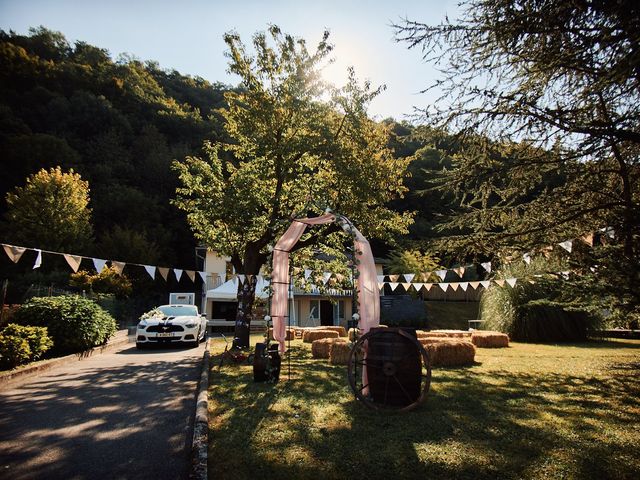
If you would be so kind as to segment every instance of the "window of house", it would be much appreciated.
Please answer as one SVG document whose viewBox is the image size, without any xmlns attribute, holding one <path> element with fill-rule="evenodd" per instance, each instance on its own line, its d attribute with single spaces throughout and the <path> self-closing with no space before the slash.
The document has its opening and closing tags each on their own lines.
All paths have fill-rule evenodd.
<svg viewBox="0 0 640 480">
<path fill-rule="evenodd" d="M 310 300 L 309 315 L 309 319 L 318 320 L 320 319 L 320 301 L 318 300 Z"/>
<path fill-rule="evenodd" d="M 345 304 L 344 300 L 339 300 L 333 304 L 333 311 L 334 325 L 339 325 L 344 319 L 344 312 Z"/>
</svg>

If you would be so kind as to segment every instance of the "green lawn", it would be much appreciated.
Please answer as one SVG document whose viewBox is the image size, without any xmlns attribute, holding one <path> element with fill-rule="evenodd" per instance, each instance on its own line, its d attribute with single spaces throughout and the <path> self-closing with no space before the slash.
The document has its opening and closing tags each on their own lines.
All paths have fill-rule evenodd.
<svg viewBox="0 0 640 480">
<path fill-rule="evenodd" d="M 416 410 L 405 414 L 379 414 L 355 402 L 346 381 L 346 368 L 311 358 L 309 346 L 296 341 L 292 345 L 292 381 L 286 381 L 286 363 L 283 367 L 284 380 L 277 385 L 253 383 L 251 366 L 224 366 L 219 373 L 216 365 L 211 374 L 210 399 L 209 478 L 226 479 L 386 478 L 469 478 L 547 478 L 640 479 L 640 340 L 563 345 L 512 344 L 508 349 L 479 349 L 473 368 L 435 369 L 428 401 Z M 214 355 L 224 347 L 216 341 L 211 345 Z"/>
</svg>

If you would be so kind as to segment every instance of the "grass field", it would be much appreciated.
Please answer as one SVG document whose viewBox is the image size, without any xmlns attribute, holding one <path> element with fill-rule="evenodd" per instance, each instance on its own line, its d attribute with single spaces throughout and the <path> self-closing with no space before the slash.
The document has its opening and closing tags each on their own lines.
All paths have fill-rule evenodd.
<svg viewBox="0 0 640 480">
<path fill-rule="evenodd" d="M 562 345 L 513 344 L 509 349 L 478 349 L 474 367 L 434 370 L 428 401 L 416 410 L 405 414 L 380 414 L 356 403 L 346 381 L 346 368 L 311 358 L 309 345 L 293 341 L 291 353 L 292 380 L 287 381 L 286 362 L 283 366 L 283 379 L 278 385 L 253 383 L 251 366 L 223 366 L 219 373 L 216 365 L 211 374 L 210 396 L 209 479 L 252 479 L 363 478 L 367 479 L 426 478 L 492 479 L 497 478 L 555 478 L 640 479 L 640 340 Z M 221 342 L 212 342 L 213 359 L 224 348 Z"/>
</svg>

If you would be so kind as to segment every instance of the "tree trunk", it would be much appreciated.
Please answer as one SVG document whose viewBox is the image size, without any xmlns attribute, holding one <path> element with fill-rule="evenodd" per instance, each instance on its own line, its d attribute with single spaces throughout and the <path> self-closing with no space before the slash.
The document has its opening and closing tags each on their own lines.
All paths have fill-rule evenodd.
<svg viewBox="0 0 640 480">
<path fill-rule="evenodd" d="M 249 336 L 257 281 L 257 275 L 248 275 L 244 282 L 239 281 L 237 297 L 238 299 L 238 306 L 235 325 L 235 331 L 233 343 L 233 348 L 237 348 L 242 349 L 249 348 Z"/>
</svg>

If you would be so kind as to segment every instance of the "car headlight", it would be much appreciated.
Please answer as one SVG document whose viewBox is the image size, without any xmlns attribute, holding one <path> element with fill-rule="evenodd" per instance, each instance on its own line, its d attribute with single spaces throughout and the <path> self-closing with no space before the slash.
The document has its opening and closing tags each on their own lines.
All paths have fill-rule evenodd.
<svg viewBox="0 0 640 480">
<path fill-rule="evenodd" d="M 185 327 L 189 329 L 195 328 L 197 325 L 198 324 L 194 322 L 190 322 L 185 324 Z"/>
<path fill-rule="evenodd" d="M 142 329 L 146 328 L 147 324 L 146 320 L 141 320 L 138 324 L 138 328 L 141 329 Z"/>
</svg>

